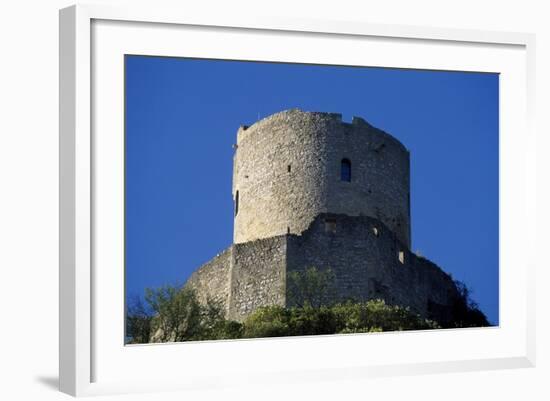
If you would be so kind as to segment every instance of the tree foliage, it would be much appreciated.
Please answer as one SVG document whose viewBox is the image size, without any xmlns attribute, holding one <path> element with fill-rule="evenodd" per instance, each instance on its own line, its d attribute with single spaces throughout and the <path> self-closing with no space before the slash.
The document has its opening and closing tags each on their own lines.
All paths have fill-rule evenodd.
<svg viewBox="0 0 550 401">
<path fill-rule="evenodd" d="M 195 290 L 188 287 L 181 288 L 176 286 L 167 285 L 157 288 L 146 288 L 145 293 L 146 306 L 138 297 L 128 303 L 126 320 L 128 343 L 169 342 L 178 342 L 194 340 L 204 340 L 233 339 L 242 337 L 242 325 L 238 322 L 224 319 L 223 306 L 214 300 L 208 299 L 204 305 L 198 301 Z"/>
<path fill-rule="evenodd" d="M 188 287 L 180 288 L 174 286 L 166 285 L 155 289 L 147 288 L 145 291 L 145 299 L 150 306 L 155 316 L 152 322 L 153 337 L 156 341 L 165 342 L 179 342 L 192 339 L 199 334 L 201 323 L 201 306 L 198 301 L 194 290 Z"/>
<path fill-rule="evenodd" d="M 152 317 L 151 313 L 144 304 L 140 297 L 134 296 L 128 300 L 126 318 L 126 334 L 129 339 L 129 342 L 134 343 L 145 343 L 149 342 L 151 331 L 151 323 Z"/>
<path fill-rule="evenodd" d="M 259 308 L 244 321 L 244 337 L 258 337 L 291 336 L 329 334 L 359 333 L 383 331 L 414 330 L 440 328 L 435 322 L 423 319 L 403 307 L 386 305 L 383 300 L 371 300 L 366 302 L 358 303 L 349 302 L 336 304 L 331 306 L 312 307 L 312 306 L 285 308 L 278 306 L 272 306 Z"/>
<path fill-rule="evenodd" d="M 478 304 L 471 299 L 471 291 L 462 281 L 455 280 L 454 282 L 459 294 L 459 297 L 454 304 L 452 308 L 452 312 L 453 318 L 452 323 L 450 326 L 459 328 L 460 327 L 478 327 L 489 326 L 490 324 L 483 312 L 479 308 Z"/>
<path fill-rule="evenodd" d="M 319 307 L 322 305 L 327 305 L 334 297 L 335 290 L 334 285 L 335 276 L 332 270 L 329 268 L 322 270 L 311 266 L 302 271 L 292 271 L 287 274 L 287 296 L 290 305 L 301 307 L 308 307 L 306 306 Z"/>
</svg>

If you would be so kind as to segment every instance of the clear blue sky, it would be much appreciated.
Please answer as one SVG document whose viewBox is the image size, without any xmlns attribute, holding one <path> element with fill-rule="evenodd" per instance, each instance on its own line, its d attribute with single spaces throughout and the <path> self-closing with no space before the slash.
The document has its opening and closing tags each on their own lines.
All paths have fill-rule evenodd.
<svg viewBox="0 0 550 401">
<path fill-rule="evenodd" d="M 233 224 L 231 188 L 233 148 L 239 125 L 251 125 L 258 119 L 288 108 L 342 113 L 344 121 L 351 121 L 352 116 L 360 116 L 399 139 L 411 152 L 412 251 L 418 251 L 468 286 L 473 292 L 473 296 L 493 324 L 498 322 L 498 75 L 494 74 L 266 63 L 126 56 L 126 296 L 142 295 L 144 288 L 169 284 L 182 284 L 195 269 L 231 244 Z"/>
</svg>

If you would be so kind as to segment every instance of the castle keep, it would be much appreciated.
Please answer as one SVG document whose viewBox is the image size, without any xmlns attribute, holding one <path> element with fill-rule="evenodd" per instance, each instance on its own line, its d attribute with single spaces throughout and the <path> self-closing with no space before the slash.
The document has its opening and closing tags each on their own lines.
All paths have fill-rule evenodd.
<svg viewBox="0 0 550 401">
<path fill-rule="evenodd" d="M 459 295 L 453 280 L 435 264 L 411 252 L 410 185 L 410 171 L 409 152 L 397 139 L 355 116 L 351 123 L 343 122 L 340 114 L 309 112 L 293 109 L 274 114 L 249 127 L 243 126 L 238 129 L 233 168 L 234 230 L 234 244 L 193 273 L 186 284 L 195 288 L 201 301 L 211 298 L 220 302 L 224 307 L 227 318 L 241 321 L 258 307 L 269 305 L 291 306 L 286 293 L 286 274 L 313 266 L 319 269 L 330 268 L 334 274 L 334 302 L 350 298 L 360 301 L 376 298 L 384 299 L 388 304 L 407 306 L 423 317 L 444 321 L 450 320 L 452 307 Z"/>
</svg>

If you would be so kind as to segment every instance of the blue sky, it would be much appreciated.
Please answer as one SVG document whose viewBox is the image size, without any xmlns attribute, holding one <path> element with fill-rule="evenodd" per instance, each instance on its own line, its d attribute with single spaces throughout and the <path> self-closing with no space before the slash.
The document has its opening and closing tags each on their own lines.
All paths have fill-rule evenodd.
<svg viewBox="0 0 550 401">
<path fill-rule="evenodd" d="M 279 111 L 296 107 L 304 110 L 342 113 L 344 121 L 351 121 L 352 116 L 360 116 L 399 139 L 411 151 L 411 183 L 412 251 L 418 251 L 468 286 L 473 296 L 492 323 L 498 324 L 498 76 L 494 74 L 228 61 L 135 56 L 126 57 L 126 296 L 142 295 L 144 288 L 170 284 L 182 284 L 195 269 L 231 244 L 233 225 L 231 189 L 233 145 L 239 125 L 250 125 L 259 119 Z"/>
</svg>

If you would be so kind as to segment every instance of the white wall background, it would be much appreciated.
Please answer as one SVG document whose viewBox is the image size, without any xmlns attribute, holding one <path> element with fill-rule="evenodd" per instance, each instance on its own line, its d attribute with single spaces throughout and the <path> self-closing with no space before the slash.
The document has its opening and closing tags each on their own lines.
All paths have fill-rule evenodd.
<svg viewBox="0 0 550 401">
<path fill-rule="evenodd" d="M 0 2 L 0 273 L 0 398 L 7 400 L 47 400 L 69 398 L 57 392 L 58 314 L 58 63 L 58 9 L 73 4 L 62 0 L 14 0 Z M 173 4 L 220 13 L 238 8 L 244 15 L 252 9 L 259 13 L 302 17 L 345 20 L 362 19 L 370 22 L 528 32 L 537 33 L 537 127 L 539 139 L 538 150 L 538 248 L 540 262 L 537 273 L 537 368 L 529 369 L 371 379 L 362 382 L 340 381 L 264 389 L 256 388 L 249 392 L 228 390 L 223 393 L 224 399 L 290 399 L 442 399 L 450 400 L 481 399 L 549 399 L 550 359 L 549 343 L 550 335 L 550 298 L 546 289 L 550 279 L 546 239 L 548 232 L 542 228 L 550 223 L 550 215 L 544 206 L 549 204 L 550 158 L 545 154 L 550 144 L 548 136 L 550 129 L 546 111 L 550 105 L 550 26 L 544 1 L 469 0 L 384 0 L 293 1 L 289 0 L 199 2 L 155 0 L 155 7 L 165 7 Z M 166 393 L 164 394 L 134 395 L 105 398 L 138 400 L 181 399 L 189 395 Z M 223 394 L 213 391 L 190 395 L 189 399 L 219 399 Z M 95 3 L 123 4 L 138 3 L 127 0 L 97 1 Z"/>
</svg>

